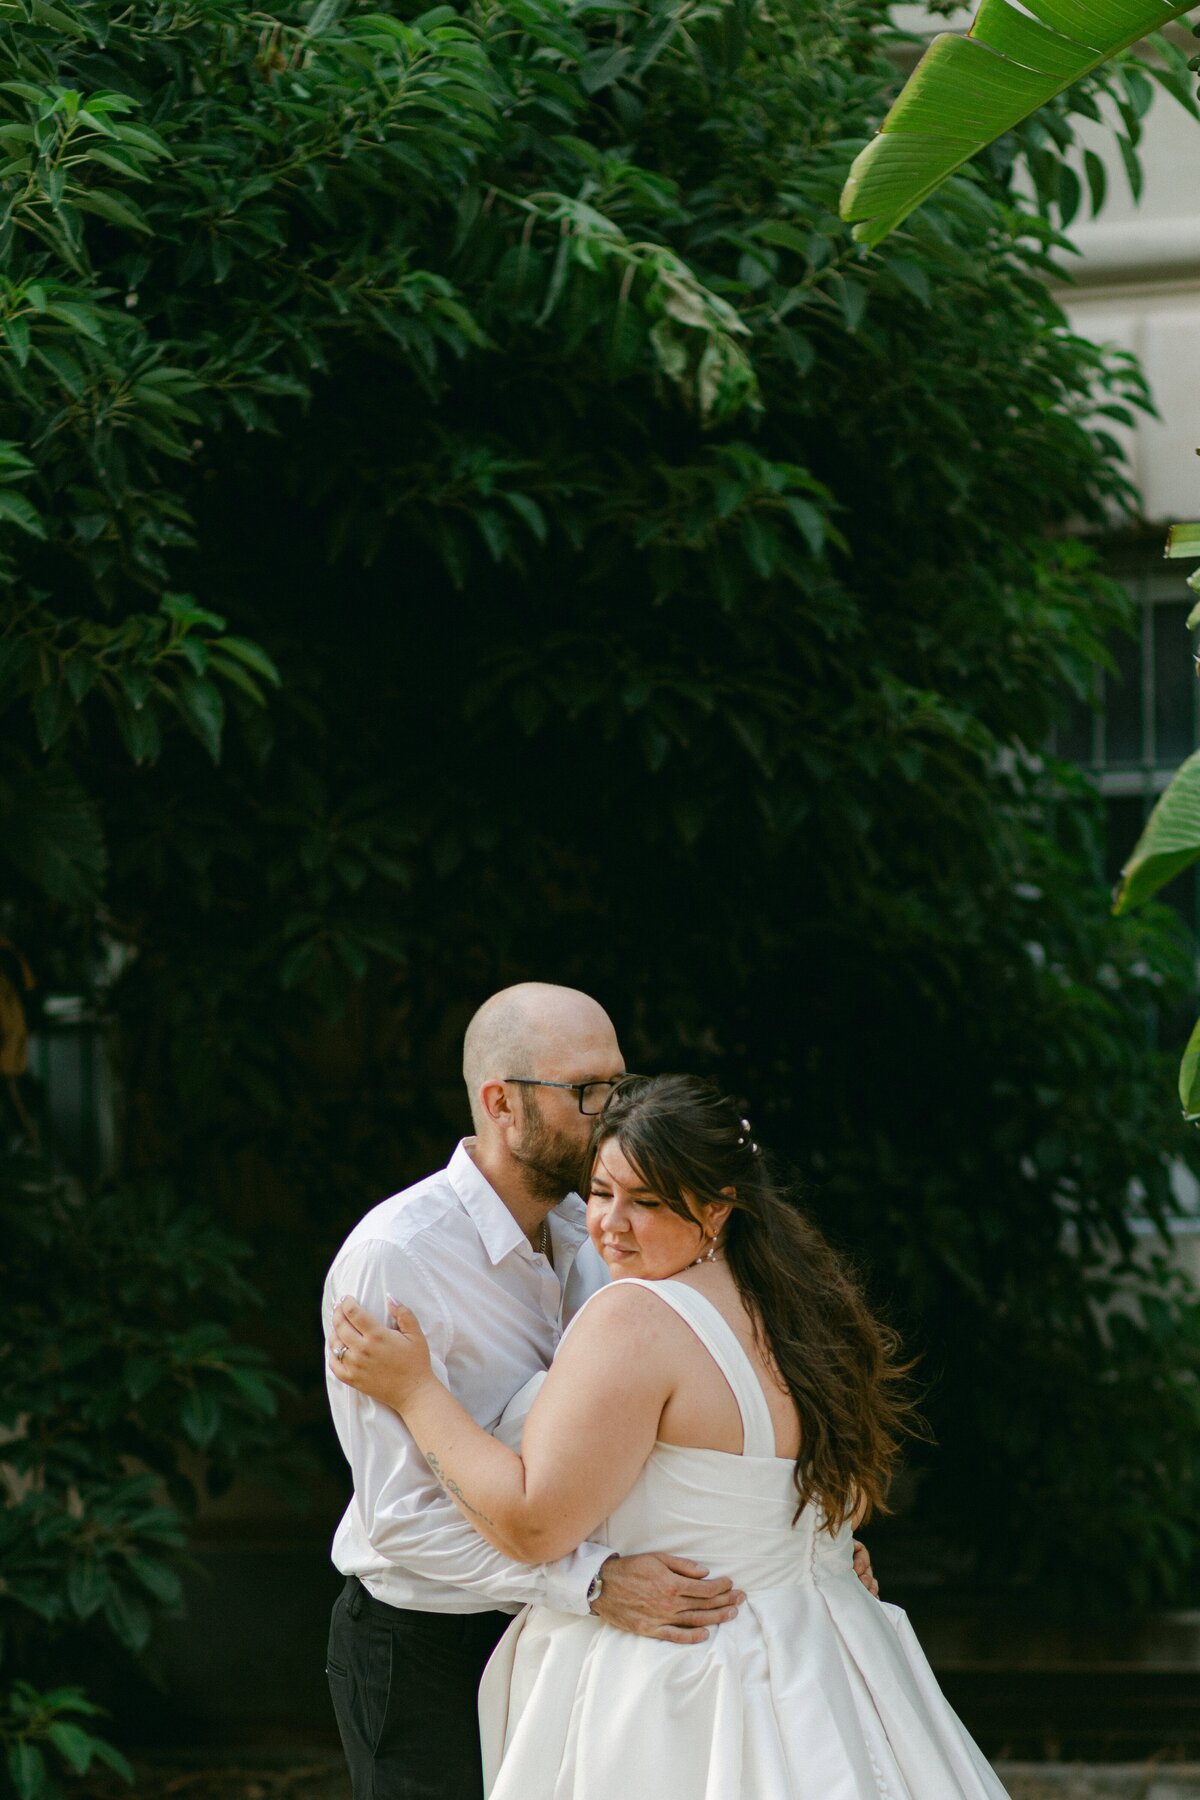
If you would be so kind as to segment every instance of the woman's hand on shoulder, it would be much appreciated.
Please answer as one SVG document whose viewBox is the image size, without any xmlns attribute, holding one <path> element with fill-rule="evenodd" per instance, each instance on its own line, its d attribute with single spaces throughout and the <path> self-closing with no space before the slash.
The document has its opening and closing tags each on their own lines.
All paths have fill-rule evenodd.
<svg viewBox="0 0 1200 1800">
<path fill-rule="evenodd" d="M 428 1347 L 416 1315 L 388 1296 L 388 1325 L 381 1324 L 351 1296 L 345 1296 L 335 1305 L 332 1328 L 327 1343 L 327 1364 L 331 1373 L 341 1382 L 403 1413 L 406 1403 L 433 1376 Z"/>
</svg>

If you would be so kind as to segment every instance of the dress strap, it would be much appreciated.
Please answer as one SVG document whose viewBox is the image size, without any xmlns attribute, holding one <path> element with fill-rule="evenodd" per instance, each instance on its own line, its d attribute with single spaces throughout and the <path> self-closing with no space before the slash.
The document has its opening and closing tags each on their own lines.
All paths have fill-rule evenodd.
<svg viewBox="0 0 1200 1800">
<path fill-rule="evenodd" d="M 671 1279 L 652 1281 L 635 1278 L 625 1278 L 655 1294 L 668 1305 L 688 1324 L 720 1369 L 735 1397 L 743 1424 L 743 1457 L 776 1457 L 774 1426 L 767 1401 L 755 1369 L 732 1328 L 715 1305 L 690 1285 Z"/>
</svg>

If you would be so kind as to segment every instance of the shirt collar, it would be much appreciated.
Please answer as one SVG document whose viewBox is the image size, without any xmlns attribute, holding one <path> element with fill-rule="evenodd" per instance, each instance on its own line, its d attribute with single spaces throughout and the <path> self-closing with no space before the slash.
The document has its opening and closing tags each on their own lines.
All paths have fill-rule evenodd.
<svg viewBox="0 0 1200 1800">
<path fill-rule="evenodd" d="M 528 1241 L 513 1215 L 472 1159 L 468 1147 L 469 1140 L 462 1140 L 455 1150 L 446 1170 L 447 1177 L 466 1211 L 476 1226 L 485 1249 L 493 1265 Z M 586 1235 L 586 1209 L 578 1194 L 569 1194 L 553 1211 L 557 1230 L 577 1245 Z"/>
</svg>

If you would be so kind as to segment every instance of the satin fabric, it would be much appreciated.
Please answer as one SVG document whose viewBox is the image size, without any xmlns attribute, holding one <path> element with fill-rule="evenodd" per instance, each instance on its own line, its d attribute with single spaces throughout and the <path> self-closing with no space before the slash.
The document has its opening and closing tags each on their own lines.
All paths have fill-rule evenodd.
<svg viewBox="0 0 1200 1800">
<path fill-rule="evenodd" d="M 487 1800 L 1005 1800 L 1005 1791 L 941 1693 L 904 1612 L 870 1597 L 853 1572 L 851 1527 L 831 1538 L 813 1507 L 792 1524 L 795 1501 L 791 1461 L 776 1457 L 769 1409 L 753 1368 L 717 1310 L 686 1283 L 642 1283 L 687 1320 L 723 1370 L 742 1411 L 745 1444 L 741 1455 L 658 1444 L 628 1496 L 596 1537 L 623 1554 L 659 1549 L 686 1555 L 730 1576 L 748 1595 L 736 1621 L 717 1627 L 700 1645 L 675 1645 L 623 1633 L 597 1620 L 534 1606 L 517 1616 L 492 1655 L 480 1689 L 481 1736 Z M 498 1434 L 514 1443 L 542 1376 L 515 1396 Z"/>
</svg>

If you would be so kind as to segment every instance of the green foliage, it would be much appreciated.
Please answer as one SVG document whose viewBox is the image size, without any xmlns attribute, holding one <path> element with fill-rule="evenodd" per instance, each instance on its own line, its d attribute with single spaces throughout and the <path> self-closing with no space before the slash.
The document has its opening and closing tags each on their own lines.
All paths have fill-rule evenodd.
<svg viewBox="0 0 1200 1800">
<path fill-rule="evenodd" d="M 257 1298 L 236 1270 L 246 1251 L 194 1206 L 182 1205 L 162 1186 L 125 1186 L 84 1196 L 28 1159 L 9 1158 L 0 1172 L 0 1218 L 6 1249 L 6 1334 L 15 1350 L 0 1359 L 0 1405 L 5 1503 L 0 1513 L 0 1634 L 7 1666 L 27 1670 L 52 1663 L 46 1646 L 93 1620 L 132 1653 L 146 1649 L 156 1613 L 180 1611 L 184 1523 L 196 1507 L 195 1468 L 202 1465 L 207 1489 L 219 1493 L 245 1458 L 260 1455 L 269 1440 L 280 1379 L 225 1321 L 244 1314 Z M 8 1693 L 4 1727 L 11 1781 L 17 1795 L 53 1795 L 46 1746 L 82 1774 L 94 1753 L 114 1767 L 124 1767 L 118 1754 L 64 1714 L 95 1714 L 74 1688 L 41 1693 L 20 1681 Z"/>
<path fill-rule="evenodd" d="M 108 1741 L 96 1736 L 91 1724 L 101 1713 L 78 1688 L 68 1687 L 40 1693 L 26 1682 L 17 1681 L 8 1694 L 0 1722 L 0 1743 L 4 1750 L 5 1774 L 0 1774 L 0 1791 L 13 1794 L 15 1800 L 61 1800 L 64 1790 L 55 1774 L 78 1776 L 86 1775 L 95 1761 L 101 1762 L 131 1782 L 134 1776 L 126 1759 Z"/>
<path fill-rule="evenodd" d="M 177 1295 L 172 1267 L 199 1268 L 186 1326 L 165 1302 L 144 1335 L 124 1312 L 96 1362 L 59 1288 L 45 1303 L 103 1409 L 112 1370 L 148 1473 L 173 1481 L 172 1444 L 224 1446 L 257 1415 L 256 1371 L 196 1322 L 228 1307 L 217 1257 L 155 1259 L 178 1205 L 202 1197 L 259 1243 L 282 1357 L 314 1384 L 312 1296 L 340 1231 L 376 1197 L 442 1161 L 462 1119 L 457 1034 L 488 989 L 529 974 L 577 982 L 611 1006 L 632 1066 L 711 1068 L 751 1102 L 764 1140 L 797 1160 L 822 1220 L 860 1255 L 926 1361 L 940 1448 L 920 1477 L 914 1524 L 1006 1577 L 1121 1602 L 1180 1590 L 1200 1499 L 1191 1403 L 1195 1331 L 1180 1283 L 1136 1258 L 1130 1193 L 1150 1224 L 1168 1221 L 1172 1159 L 1193 1151 L 1164 1124 L 1153 1020 L 1188 988 L 1190 952 L 1168 913 L 1109 919 L 1095 809 L 1080 778 L 1039 751 L 1131 607 L 1062 522 L 1106 523 L 1133 503 L 1111 428 L 1147 399 L 1135 364 L 1072 336 L 1044 281 L 1057 235 L 998 153 L 867 256 L 836 217 L 841 178 L 895 85 L 886 34 L 868 0 L 776 9 L 656 0 L 649 7 L 515 0 L 424 13 L 292 0 L 270 21 L 234 0 L 126 12 L 91 0 L 0 0 L 0 83 L 14 147 L 4 268 L 19 325 L 0 400 L 11 482 L 44 536 L 10 518 L 0 846 L 13 868 L 4 926 L 49 988 L 85 989 L 120 1028 L 125 1173 L 114 1206 L 146 1262 L 139 1293 Z M 146 1584 L 116 1550 L 88 1564 L 134 1599 Z M 1038 150 L 1059 167 L 1082 89 Z M 45 1402 L 65 1422 L 75 1364 Z M 80 1608 L 48 1572 L 44 1604 Z"/>
<path fill-rule="evenodd" d="M 841 211 L 859 242 L 878 244 L 969 159 L 1096 72 L 1120 108 L 1124 129 L 1119 141 L 1136 198 L 1141 175 L 1134 154 L 1155 78 L 1195 113 L 1184 56 L 1161 32 L 1166 23 L 1193 9 L 1190 4 L 1164 6 L 1159 0 L 1130 0 L 1089 14 L 1061 0 L 1040 0 L 1028 11 L 1005 0 L 982 0 L 968 33 L 941 33 L 930 44 L 872 140 L 856 157 L 842 195 Z M 1048 187 L 1068 224 L 1083 195 L 1078 173 L 1046 147 L 1047 133 L 1055 135 L 1059 151 L 1064 147 L 1061 112 L 1056 135 L 1053 114 L 1046 114 L 1027 150 L 1039 192 Z M 1095 209 L 1102 202 L 1106 177 L 1094 150 L 1086 155 L 1085 170 Z M 1156 58 L 1126 54 L 1115 73 L 1102 67 L 1156 32 Z"/>
</svg>

